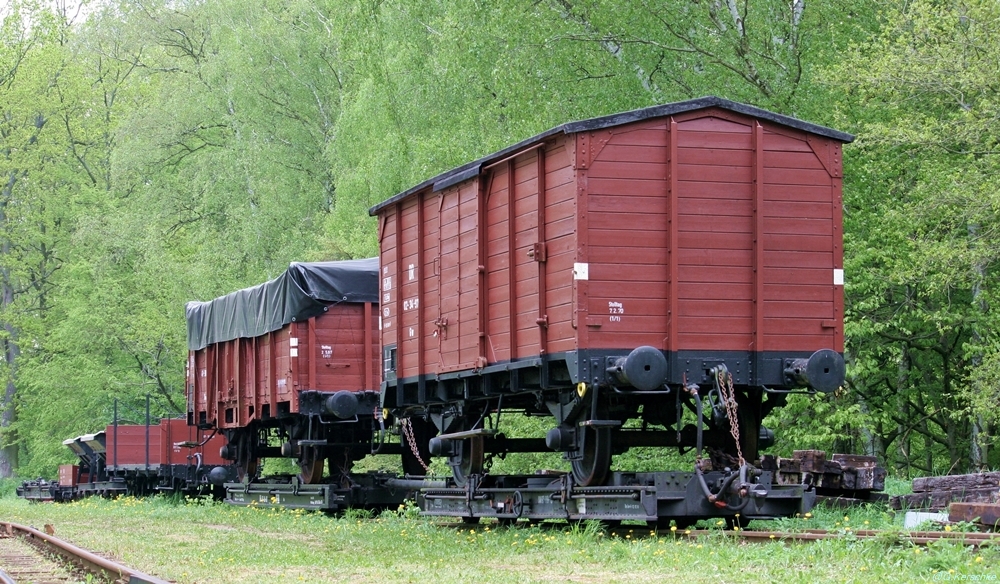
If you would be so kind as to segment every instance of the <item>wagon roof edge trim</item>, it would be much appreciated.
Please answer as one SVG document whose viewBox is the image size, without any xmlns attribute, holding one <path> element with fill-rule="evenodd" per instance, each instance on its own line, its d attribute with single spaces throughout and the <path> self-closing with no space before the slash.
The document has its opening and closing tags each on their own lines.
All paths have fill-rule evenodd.
<svg viewBox="0 0 1000 584">
<path fill-rule="evenodd" d="M 478 174 L 482 166 L 493 160 L 499 159 L 527 146 L 560 133 L 569 134 L 618 126 L 651 118 L 716 107 L 742 114 L 767 120 L 775 123 L 832 139 L 844 143 L 851 143 L 855 137 L 851 134 L 749 105 L 714 96 L 706 96 L 690 100 L 659 105 L 583 120 L 565 123 L 476 160 L 444 172 L 395 195 L 369 209 L 369 214 L 374 217 L 383 209 L 429 187 L 435 192 L 464 181 Z"/>
</svg>

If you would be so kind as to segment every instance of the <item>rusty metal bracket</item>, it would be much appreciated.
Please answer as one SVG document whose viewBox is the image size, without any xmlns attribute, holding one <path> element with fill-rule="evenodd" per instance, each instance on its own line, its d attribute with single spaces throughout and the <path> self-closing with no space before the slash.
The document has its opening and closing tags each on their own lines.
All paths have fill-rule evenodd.
<svg viewBox="0 0 1000 584">
<path fill-rule="evenodd" d="M 547 259 L 547 245 L 543 242 L 535 242 L 527 252 L 527 256 L 537 262 L 545 262 Z"/>
</svg>

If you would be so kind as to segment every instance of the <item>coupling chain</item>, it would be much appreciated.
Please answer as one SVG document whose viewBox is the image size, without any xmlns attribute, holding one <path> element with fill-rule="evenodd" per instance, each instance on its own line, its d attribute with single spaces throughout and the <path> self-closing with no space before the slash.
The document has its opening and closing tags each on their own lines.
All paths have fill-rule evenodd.
<svg viewBox="0 0 1000 584">
<path fill-rule="evenodd" d="M 430 466 L 422 459 L 414 437 L 410 419 L 408 418 L 400 418 L 400 425 L 402 433 L 408 444 L 411 451 L 419 463 L 424 469 L 426 474 L 430 475 Z"/>
<path fill-rule="evenodd" d="M 730 423 L 730 430 L 736 446 L 739 466 L 742 467 L 745 463 L 741 448 L 740 438 L 739 423 L 737 416 L 737 405 L 733 383 L 731 374 L 728 370 L 720 368 L 716 373 L 720 396 L 725 406 Z"/>
</svg>

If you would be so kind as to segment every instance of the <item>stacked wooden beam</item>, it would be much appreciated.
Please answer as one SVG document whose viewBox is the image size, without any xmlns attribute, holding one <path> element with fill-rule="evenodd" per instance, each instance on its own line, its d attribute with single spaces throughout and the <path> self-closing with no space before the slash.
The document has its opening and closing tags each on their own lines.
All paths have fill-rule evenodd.
<svg viewBox="0 0 1000 584">
<path fill-rule="evenodd" d="M 1000 529 L 1000 504 L 982 503 L 951 503 L 949 507 L 949 521 L 954 522 L 964 522 L 977 523 L 986 528 L 996 530 Z"/>
<path fill-rule="evenodd" d="M 913 494 L 890 497 L 889 504 L 894 509 L 912 509 L 943 510 L 952 502 L 1000 504 L 1000 472 L 981 473 L 917 478 L 913 480 Z"/>
<path fill-rule="evenodd" d="M 818 488 L 821 495 L 842 495 L 851 496 L 856 491 L 883 491 L 886 470 L 878 466 L 876 458 L 872 456 L 841 454 L 833 454 L 828 461 L 826 452 L 818 450 L 795 450 L 792 458 L 781 458 L 767 455 L 762 458 L 762 469 L 773 472 L 776 483 L 782 485 L 806 484 Z"/>
</svg>

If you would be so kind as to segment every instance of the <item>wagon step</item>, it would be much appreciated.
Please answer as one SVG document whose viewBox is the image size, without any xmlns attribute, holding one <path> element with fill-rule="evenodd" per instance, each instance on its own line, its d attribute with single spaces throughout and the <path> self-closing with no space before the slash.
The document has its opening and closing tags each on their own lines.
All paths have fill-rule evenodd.
<svg viewBox="0 0 1000 584">
<path fill-rule="evenodd" d="M 581 427 L 618 427 L 622 426 L 622 422 L 618 420 L 586 420 L 577 424 Z"/>
</svg>

